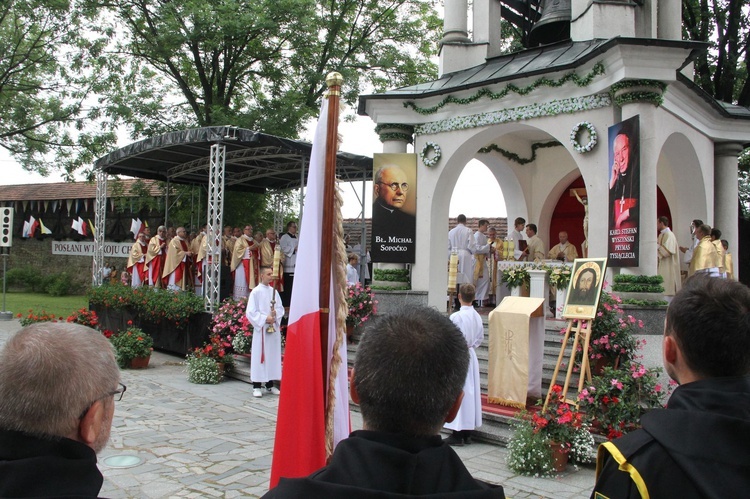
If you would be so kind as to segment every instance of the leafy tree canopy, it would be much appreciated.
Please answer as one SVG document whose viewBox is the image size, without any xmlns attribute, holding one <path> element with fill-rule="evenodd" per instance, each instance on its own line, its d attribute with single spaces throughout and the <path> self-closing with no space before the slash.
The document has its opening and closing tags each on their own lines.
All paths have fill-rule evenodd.
<svg viewBox="0 0 750 499">
<path fill-rule="evenodd" d="M 119 134 L 127 133 L 132 140 L 189 127 L 231 124 L 296 139 L 308 119 L 317 113 L 319 101 L 325 90 L 325 74 L 336 70 L 345 77 L 343 100 L 352 104 L 363 89 L 376 91 L 435 78 L 437 66 L 429 60 L 435 54 L 442 23 L 429 0 L 327 0 L 221 0 L 217 2 L 153 0 L 6 0 L 0 7 L 0 144 L 29 169 L 45 173 L 57 168 L 71 174 L 111 150 Z"/>
<path fill-rule="evenodd" d="M 104 35 L 117 34 L 112 40 L 116 50 L 108 55 L 115 65 L 127 69 L 119 86 L 108 89 L 106 96 L 119 111 L 135 138 L 187 127 L 229 124 L 293 138 L 297 137 L 307 119 L 317 113 L 319 101 L 325 90 L 325 74 L 338 70 L 345 78 L 344 99 L 352 103 L 363 88 L 384 89 L 388 87 L 412 84 L 436 76 L 436 68 L 429 59 L 435 52 L 441 24 L 429 2 L 408 0 L 337 0 L 324 2 L 315 0 L 226 0 L 215 2 L 188 0 L 177 2 L 158 0 L 85 0 L 87 14 L 98 17 L 95 30 Z"/>
<path fill-rule="evenodd" d="M 106 78 L 94 78 L 103 46 L 102 42 L 82 35 L 81 19 L 73 14 L 72 5 L 66 0 L 4 0 L 0 6 L 0 146 L 7 150 L 27 169 L 45 174 L 55 167 L 71 173 L 78 165 L 88 163 L 106 152 L 116 139 L 112 130 L 99 128 L 93 130 L 87 127 L 88 120 L 98 116 L 98 110 L 90 108 L 91 100 L 106 84 Z"/>
</svg>

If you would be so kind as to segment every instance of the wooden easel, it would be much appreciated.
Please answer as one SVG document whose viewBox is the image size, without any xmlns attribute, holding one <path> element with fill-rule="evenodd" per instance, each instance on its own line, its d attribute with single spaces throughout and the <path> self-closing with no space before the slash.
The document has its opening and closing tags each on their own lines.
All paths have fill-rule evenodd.
<svg viewBox="0 0 750 499">
<path fill-rule="evenodd" d="M 592 321 L 587 319 L 568 319 L 566 331 L 545 401 L 543 408 L 545 411 L 552 395 L 552 388 L 556 383 L 560 368 L 565 355 L 566 347 L 572 330 L 575 334 L 570 357 L 568 362 L 566 375 L 564 385 L 562 391 L 562 396 L 565 401 L 578 407 L 579 403 L 577 395 L 574 399 L 568 399 L 567 394 L 571 379 L 577 347 L 582 340 L 583 350 L 581 368 L 578 386 L 578 395 L 583 389 L 584 379 L 591 383 L 592 379 L 589 360 L 588 351 L 591 334 L 591 327 Z"/>
</svg>

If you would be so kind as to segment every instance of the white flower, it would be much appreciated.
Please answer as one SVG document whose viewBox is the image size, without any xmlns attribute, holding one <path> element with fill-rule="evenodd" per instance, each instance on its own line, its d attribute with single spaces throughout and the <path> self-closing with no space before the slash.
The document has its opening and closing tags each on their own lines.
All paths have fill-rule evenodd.
<svg viewBox="0 0 750 499">
<path fill-rule="evenodd" d="M 420 153 L 420 157 L 424 165 L 428 167 L 432 167 L 438 163 L 442 155 L 441 149 L 439 145 L 433 142 L 427 142 Z M 429 155 L 431 150 L 433 154 L 431 157 Z"/>
<path fill-rule="evenodd" d="M 584 121 L 579 123 L 571 130 L 570 139 L 572 145 L 577 152 L 583 154 L 591 151 L 596 146 L 598 139 L 597 133 L 593 125 L 589 121 Z M 582 128 L 587 130 L 589 134 L 589 142 L 583 146 L 578 140 L 578 135 Z"/>
</svg>

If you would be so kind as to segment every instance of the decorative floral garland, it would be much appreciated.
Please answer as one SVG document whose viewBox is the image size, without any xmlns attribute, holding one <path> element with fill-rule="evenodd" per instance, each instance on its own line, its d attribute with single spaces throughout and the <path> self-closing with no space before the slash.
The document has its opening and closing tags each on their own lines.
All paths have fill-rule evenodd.
<svg viewBox="0 0 750 499">
<path fill-rule="evenodd" d="M 577 124 L 571 131 L 570 136 L 570 140 L 573 147 L 578 153 L 583 154 L 590 152 L 596 145 L 598 141 L 598 136 L 593 124 L 587 121 L 584 121 Z M 586 129 L 589 134 L 589 142 L 583 146 L 578 139 L 581 129 Z"/>
<path fill-rule="evenodd" d="M 381 143 L 392 140 L 401 141 L 411 144 L 413 141 L 413 135 L 408 133 L 394 132 L 387 132 L 379 134 L 379 139 Z"/>
<path fill-rule="evenodd" d="M 438 163 L 441 158 L 442 154 L 440 146 L 436 143 L 432 142 L 426 142 L 420 154 L 422 161 L 425 166 L 430 167 L 434 166 Z M 428 155 L 431 150 L 433 151 L 432 157 L 428 157 Z"/>
<path fill-rule="evenodd" d="M 511 109 L 507 109 L 467 116 L 455 117 L 414 126 L 416 135 L 425 135 L 473 128 L 549 116 L 554 116 L 562 114 L 571 114 L 611 106 L 612 102 L 609 94 L 594 94 L 594 95 L 557 100 L 539 104 L 538 103 Z"/>
<path fill-rule="evenodd" d="M 375 131 L 379 136 L 379 140 L 382 142 L 393 140 L 403 141 L 411 144 L 413 141 L 413 133 L 414 127 L 408 124 L 394 123 L 382 123 L 375 126 Z M 392 131 L 380 133 L 384 130 L 390 130 Z"/>
<path fill-rule="evenodd" d="M 525 87 L 519 87 L 513 84 L 508 84 L 504 89 L 499 92 L 495 93 L 485 88 L 483 88 L 473 95 L 466 98 L 458 98 L 453 96 L 449 96 L 435 106 L 427 108 L 422 108 L 418 106 L 412 101 L 404 102 L 402 106 L 413 109 L 418 113 L 424 115 L 433 114 L 437 112 L 446 105 L 451 103 L 455 104 L 466 105 L 475 102 L 483 97 L 487 97 L 493 100 L 502 99 L 511 92 L 524 96 L 530 93 L 537 88 L 542 86 L 553 87 L 559 87 L 570 81 L 574 82 L 578 87 L 584 87 L 590 84 L 596 76 L 606 73 L 603 63 L 599 62 L 592 69 L 588 74 L 582 77 L 574 72 L 567 73 L 558 80 L 552 80 L 546 77 L 542 77 Z"/>
<path fill-rule="evenodd" d="M 546 148 L 559 146 L 563 145 L 559 141 L 553 140 L 555 141 L 543 142 L 536 142 L 531 145 L 532 153 L 531 158 L 523 158 L 512 152 L 506 150 L 493 143 L 488 146 L 479 149 L 478 153 L 488 153 L 494 151 L 499 153 L 509 160 L 516 162 L 522 165 L 524 165 L 535 161 L 537 155 L 536 150 L 542 148 Z"/>
<path fill-rule="evenodd" d="M 638 79 L 632 80 L 624 80 L 611 85 L 610 92 L 615 104 L 620 107 L 626 104 L 636 102 L 650 103 L 658 107 L 663 103 L 663 95 L 668 85 L 658 80 Z M 635 90 L 618 94 L 619 91 L 628 89 L 633 88 Z M 653 90 L 646 90 L 649 88 Z"/>
</svg>

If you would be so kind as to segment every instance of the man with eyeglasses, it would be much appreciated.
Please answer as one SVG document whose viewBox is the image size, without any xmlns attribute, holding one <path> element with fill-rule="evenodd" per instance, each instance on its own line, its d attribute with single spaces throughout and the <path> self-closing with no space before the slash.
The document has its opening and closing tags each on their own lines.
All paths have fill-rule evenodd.
<svg viewBox="0 0 750 499">
<path fill-rule="evenodd" d="M 109 439 L 115 405 L 125 391 L 125 386 L 119 383 L 119 372 L 111 344 L 101 333 L 76 323 L 35 323 L 18 331 L 6 344 L 0 354 L 0 497 L 97 497 L 104 480 L 97 467 L 96 454 L 105 447 Z"/>
<path fill-rule="evenodd" d="M 416 224 L 415 216 L 403 211 L 410 187 L 406 175 L 402 169 L 395 165 L 387 165 L 376 172 L 374 180 L 374 197 L 372 217 L 373 244 L 372 249 L 373 260 L 380 262 L 398 262 L 405 263 L 414 262 L 414 244 Z"/>
</svg>

